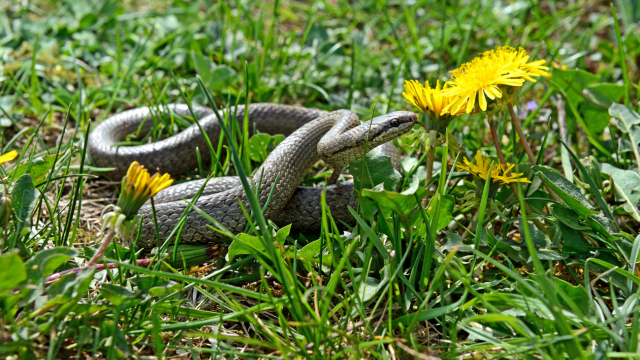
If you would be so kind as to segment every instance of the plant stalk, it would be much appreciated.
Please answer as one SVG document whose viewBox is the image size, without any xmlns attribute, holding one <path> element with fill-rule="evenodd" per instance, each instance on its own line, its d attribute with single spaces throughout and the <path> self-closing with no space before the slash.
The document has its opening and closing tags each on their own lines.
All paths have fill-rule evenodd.
<svg viewBox="0 0 640 360">
<path fill-rule="evenodd" d="M 431 182 L 433 174 L 433 165 L 435 158 L 435 153 L 437 137 L 437 130 L 429 130 L 429 147 L 428 151 L 426 175 L 425 184 L 425 188 Z M 425 209 L 428 204 L 428 199 L 426 196 L 422 201 L 422 205 Z"/>
<path fill-rule="evenodd" d="M 513 105 L 510 101 L 507 106 L 511 117 L 514 128 L 515 128 L 521 143 L 525 150 L 532 165 L 536 165 L 536 157 L 524 135 L 522 128 L 519 122 L 513 109 Z M 561 202 L 561 200 L 556 193 L 545 184 L 543 183 L 544 186 L 550 196 L 556 201 Z"/>
<path fill-rule="evenodd" d="M 502 151 L 500 143 L 498 139 L 497 134 L 493 120 L 493 115 L 489 115 L 488 118 L 490 129 L 491 134 L 498 157 L 504 169 L 508 169 L 507 168 L 506 160 Z M 553 239 L 553 235 L 546 229 L 545 225 L 541 223 L 538 219 L 532 219 L 536 227 L 544 233 L 551 239 Z M 527 202 L 523 201 L 525 207 L 525 211 L 529 214 L 533 214 L 533 211 L 530 207 Z M 510 185 L 516 196 L 521 197 L 518 191 L 515 183 L 511 183 Z M 505 175 L 510 176 L 511 175 L 510 170 Z M 488 178 L 487 181 L 491 181 Z"/>
<path fill-rule="evenodd" d="M 88 263 L 87 263 L 86 267 L 88 267 L 95 266 L 97 263 L 102 257 L 109 245 L 111 241 L 115 235 L 115 230 L 111 229 L 103 239 L 101 244 L 99 248 Z"/>
</svg>

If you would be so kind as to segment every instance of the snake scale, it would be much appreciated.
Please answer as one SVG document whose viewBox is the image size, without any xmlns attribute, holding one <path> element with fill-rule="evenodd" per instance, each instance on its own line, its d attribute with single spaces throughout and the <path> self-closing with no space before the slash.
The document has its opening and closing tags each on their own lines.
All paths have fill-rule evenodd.
<svg viewBox="0 0 640 360">
<path fill-rule="evenodd" d="M 395 148 L 389 141 L 409 131 L 417 121 L 416 113 L 402 111 L 384 115 L 363 123 L 352 111 L 342 110 L 330 112 L 296 106 L 266 104 L 251 104 L 248 109 L 249 127 L 260 132 L 288 135 L 271 153 L 250 179 L 253 185 L 260 184 L 258 198 L 263 208 L 279 174 L 274 194 L 264 212 L 265 217 L 280 226 L 291 224 L 294 229 L 301 230 L 319 229 L 321 220 L 320 195 L 324 188 L 298 186 L 313 165 L 321 158 L 331 167 L 338 169 L 364 155 L 366 149 L 374 149 L 390 156 L 395 167 L 399 167 L 399 157 Z M 115 179 L 122 179 L 132 161 L 137 161 L 148 169 L 168 173 L 174 178 L 197 169 L 198 165 L 195 149 L 199 147 L 203 164 L 210 161 L 208 147 L 200 128 L 206 132 L 215 149 L 222 130 L 213 111 L 205 107 L 192 107 L 193 115 L 186 104 L 173 104 L 167 106 L 138 108 L 113 115 L 94 128 L 88 139 L 88 151 L 95 165 L 116 168 L 109 175 Z M 195 205 L 234 233 L 244 231 L 247 221 L 239 206 L 239 199 L 246 209 L 250 208 L 242 185 L 237 177 L 212 178 Z M 183 199 L 191 199 L 205 180 L 196 180 L 175 185 L 163 190 L 154 197 L 160 240 L 164 241 L 171 232 L 188 205 Z M 195 123 L 180 133 L 158 142 L 137 146 L 114 146 L 131 133 L 147 134 L 153 126 L 153 118 L 167 115 L 192 116 L 199 121 L 200 127 Z M 357 207 L 351 180 L 326 187 L 326 200 L 333 217 L 348 224 L 355 223 L 346 206 Z M 207 227 L 208 221 L 197 212 L 193 211 L 187 217 L 179 242 L 191 244 L 218 242 L 223 236 Z M 149 248 L 157 246 L 151 206 L 147 204 L 138 211 L 143 220 L 140 247 Z M 235 113 L 241 124 L 246 108 L 238 105 Z"/>
</svg>

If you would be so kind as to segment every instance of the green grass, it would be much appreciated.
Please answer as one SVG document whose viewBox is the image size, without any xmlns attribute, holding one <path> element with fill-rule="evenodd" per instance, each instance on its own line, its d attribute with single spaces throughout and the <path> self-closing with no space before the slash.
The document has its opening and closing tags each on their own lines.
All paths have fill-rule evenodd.
<svg viewBox="0 0 640 360">
<path fill-rule="evenodd" d="M 2 153 L 19 150 L 18 160 L 3 165 L 3 190 L 12 196 L 11 214 L 0 239 L 0 355 L 24 358 L 133 358 L 145 356 L 199 358 L 443 358 L 591 359 L 640 357 L 639 271 L 636 265 L 640 249 L 640 177 L 636 158 L 640 123 L 631 111 L 638 111 L 640 42 L 638 5 L 630 0 L 614 1 L 616 22 L 608 3 L 549 1 L 318 1 L 314 2 L 200 1 L 97 1 L 41 1 L 0 4 L 0 117 Z M 517 187 L 518 197 L 509 186 L 497 190 L 450 166 L 434 175 L 433 183 L 424 191 L 424 133 L 418 131 L 399 140 L 407 170 L 395 205 L 389 201 L 392 191 L 363 188 L 359 209 L 352 209 L 358 224 L 348 235 L 340 232 L 330 213 L 324 211 L 322 232 L 303 235 L 272 227 L 263 217 L 257 199 L 250 197 L 252 220 L 262 230 L 229 235 L 228 243 L 247 244 L 252 250 L 229 261 L 222 258 L 200 274 L 156 264 L 148 267 L 132 265 L 148 256 L 120 242 L 106 253 L 114 268 L 66 276 L 51 285 L 43 280 L 52 273 L 78 267 L 89 259 L 102 239 L 100 210 L 116 202 L 119 183 L 111 183 L 85 154 L 88 130 L 111 114 L 133 107 L 182 102 L 221 107 L 260 102 L 295 104 L 327 110 L 350 109 L 364 119 L 393 111 L 410 109 L 401 95 L 404 80 L 447 80 L 448 72 L 482 52 L 504 45 L 523 46 L 533 58 L 568 67 L 522 88 L 517 103 L 525 133 L 538 156 L 538 167 L 531 167 L 506 114 L 498 114 L 496 125 L 506 158 L 533 182 Z M 480 151 L 498 163 L 484 114 L 457 117 L 449 128 L 450 138 L 437 146 L 436 162 L 459 163 Z M 225 132 L 230 152 L 221 146 L 198 150 L 215 153 L 216 161 L 181 179 L 250 173 L 260 165 L 249 157 L 249 136 L 233 124 Z M 152 132 L 126 140 L 132 145 L 171 136 L 190 124 L 189 119 L 157 116 Z M 552 201 L 541 180 L 558 194 L 561 201 Z M 369 170 L 383 168 L 378 159 L 368 158 Z M 427 209 L 417 206 L 425 195 L 431 204 Z M 531 100 L 540 105 L 537 110 L 524 110 Z"/>
</svg>

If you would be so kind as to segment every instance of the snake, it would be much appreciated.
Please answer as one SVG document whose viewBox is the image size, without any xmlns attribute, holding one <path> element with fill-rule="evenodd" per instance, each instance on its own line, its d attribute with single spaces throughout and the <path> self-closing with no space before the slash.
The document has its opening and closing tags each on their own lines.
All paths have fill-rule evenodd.
<svg viewBox="0 0 640 360">
<path fill-rule="evenodd" d="M 281 227 L 290 224 L 297 232 L 320 229 L 322 216 L 321 193 L 325 190 L 326 204 L 333 218 L 348 225 L 355 225 L 355 220 L 348 209 L 358 207 L 352 179 L 321 187 L 298 186 L 320 158 L 337 174 L 348 164 L 362 157 L 369 151 L 376 151 L 390 157 L 394 167 L 400 168 L 400 158 L 392 140 L 408 132 L 417 123 L 417 113 L 399 110 L 362 122 L 355 113 L 349 110 L 326 111 L 299 106 L 267 103 L 255 103 L 247 107 L 239 105 L 222 115 L 207 107 L 178 104 L 137 108 L 114 114 L 98 124 L 88 136 L 87 150 L 92 162 L 99 167 L 114 168 L 106 175 L 115 180 L 123 178 L 133 160 L 149 169 L 169 174 L 174 178 L 197 171 L 199 162 L 195 149 L 199 149 L 200 164 L 211 163 L 210 143 L 216 149 L 223 133 L 217 117 L 235 118 L 241 131 L 243 119 L 248 115 L 249 129 L 262 133 L 286 135 L 285 139 L 276 146 L 257 170 L 247 177 L 256 193 L 265 218 Z M 138 246 L 149 249 L 163 243 L 170 235 L 188 207 L 189 202 L 206 182 L 204 189 L 193 205 L 233 234 L 244 232 L 248 222 L 240 205 L 249 210 L 249 202 L 240 178 L 231 176 L 193 180 L 171 186 L 155 194 L 153 206 L 148 202 L 137 211 L 142 221 Z M 180 244 L 219 244 L 226 236 L 211 228 L 211 223 L 200 211 L 190 211 L 186 217 L 179 239 Z M 193 119 L 193 123 L 184 130 L 163 140 L 136 146 L 123 146 L 128 134 L 148 134 L 154 126 L 154 120 L 170 116 Z"/>
</svg>

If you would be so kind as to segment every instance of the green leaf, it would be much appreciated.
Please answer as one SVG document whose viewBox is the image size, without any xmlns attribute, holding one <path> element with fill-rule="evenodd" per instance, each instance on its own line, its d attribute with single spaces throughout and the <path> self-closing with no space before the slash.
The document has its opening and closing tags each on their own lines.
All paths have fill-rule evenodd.
<svg viewBox="0 0 640 360">
<path fill-rule="evenodd" d="M 212 74 L 209 60 L 205 58 L 200 54 L 193 52 L 192 57 L 194 64 L 195 69 L 205 83 L 208 84 L 212 81 Z"/>
<path fill-rule="evenodd" d="M 12 177 L 19 177 L 25 174 L 29 169 L 29 174 L 35 183 L 39 183 L 45 180 L 47 172 L 51 169 L 54 163 L 56 157 L 55 153 L 51 155 L 47 155 L 42 158 L 38 158 L 34 159 L 31 163 L 28 162 L 21 165 L 11 171 L 9 175 Z"/>
<path fill-rule="evenodd" d="M 0 274 L 0 297 L 3 296 L 21 283 L 27 279 L 27 275 L 26 268 L 17 252 L 13 252 L 11 253 L 0 256 Z"/>
<path fill-rule="evenodd" d="M 595 105 L 608 109 L 613 103 L 621 100 L 624 95 L 625 89 L 623 85 L 621 85 L 610 83 L 594 83 L 583 90 L 583 95 Z"/>
<path fill-rule="evenodd" d="M 440 230 L 446 227 L 450 223 L 453 218 L 453 214 L 455 202 L 455 198 L 451 195 L 444 195 L 441 200 L 438 217 L 438 222 L 435 230 Z M 431 205 L 428 211 L 429 218 L 432 219 L 434 215 L 435 207 L 434 205 Z"/>
<path fill-rule="evenodd" d="M 584 254 L 589 253 L 586 240 L 580 232 L 562 222 L 558 222 L 558 226 L 559 230 L 562 235 L 563 239 L 563 247 L 562 252 L 568 254 Z"/>
<path fill-rule="evenodd" d="M 109 283 L 103 283 L 101 286 L 100 293 L 101 297 L 110 302 L 114 305 L 118 306 L 124 303 L 132 300 L 138 296 L 138 294 L 124 287 Z"/>
<path fill-rule="evenodd" d="M 311 242 L 298 251 L 297 255 L 299 259 L 313 263 L 318 263 L 320 259 L 319 255 L 322 250 L 321 244 L 323 243 L 320 239 L 315 241 Z M 328 266 L 332 264 L 331 253 L 323 254 L 322 259 L 323 265 Z"/>
<path fill-rule="evenodd" d="M 616 239 L 610 234 L 610 229 L 611 221 L 606 217 L 596 214 L 590 215 L 587 219 L 587 224 L 593 229 L 597 231 L 608 239 L 612 241 Z"/>
<path fill-rule="evenodd" d="M 278 230 L 275 237 L 281 245 L 284 245 L 287 237 L 289 236 L 291 229 L 291 224 L 288 225 Z"/>
<path fill-rule="evenodd" d="M 617 125 L 620 131 L 627 135 L 620 138 L 618 147 L 620 152 L 626 152 L 631 151 L 634 153 L 637 163 L 640 163 L 640 155 L 638 152 L 638 145 L 640 142 L 640 127 L 636 126 L 640 123 L 640 115 L 631 109 L 622 104 L 614 103 L 609 109 L 609 114 L 617 119 Z"/>
<path fill-rule="evenodd" d="M 360 282 L 357 295 L 364 303 L 370 300 L 384 287 L 385 283 L 375 278 L 367 277 L 364 281 Z"/>
<path fill-rule="evenodd" d="M 570 182 L 564 177 L 549 167 L 536 165 L 531 168 L 545 183 L 548 186 L 571 208 L 579 214 L 584 220 L 593 214 L 598 214 L 588 201 L 577 186 Z"/>
<path fill-rule="evenodd" d="M 211 82 L 208 84 L 212 91 L 218 91 L 223 89 L 227 86 L 232 85 L 236 78 L 237 78 L 236 73 L 233 69 L 225 65 L 215 67 L 211 75 Z"/>
<path fill-rule="evenodd" d="M 392 191 L 382 190 L 379 186 L 372 190 L 366 189 L 362 189 L 362 196 L 372 198 L 381 208 L 393 211 L 406 218 L 412 210 L 418 205 L 418 203 L 414 194 L 416 194 L 419 200 L 423 199 L 429 192 L 428 190 L 419 186 L 419 181 L 416 175 L 414 174 L 412 182 L 408 189 L 400 193 Z M 451 219 L 449 219 L 444 226 L 446 226 Z M 448 203 L 446 207 L 451 207 Z M 440 220 L 437 225 L 441 225 Z M 443 216 L 446 220 L 447 215 Z M 445 201 L 451 201 L 449 199 Z"/>
<path fill-rule="evenodd" d="M 546 249 L 540 249 L 537 254 L 541 261 L 542 260 L 546 260 L 557 261 L 566 259 L 569 255 L 560 253 L 560 252 L 556 250 Z M 531 258 L 528 260 L 531 261 Z"/>
<path fill-rule="evenodd" d="M 97 15 L 93 13 L 88 13 L 84 15 L 80 21 L 78 26 L 78 30 L 82 30 L 96 23 L 98 19 Z"/>
<path fill-rule="evenodd" d="M 27 271 L 28 280 L 32 283 L 36 283 L 40 280 L 45 278 L 61 265 L 77 255 L 77 251 L 73 249 L 64 247 L 56 247 L 51 249 L 40 250 L 31 258 L 25 264 Z"/>
<path fill-rule="evenodd" d="M 536 227 L 531 224 L 527 223 L 529 231 L 532 238 L 533 243 L 535 244 L 537 248 L 542 249 L 547 249 L 550 247 L 551 243 L 550 239 L 540 230 Z M 524 229 L 523 225 L 526 223 L 519 217 L 519 232 L 524 239 Z"/>
<path fill-rule="evenodd" d="M 569 208 L 559 204 L 553 204 L 551 207 L 551 212 L 559 221 L 563 223 L 567 226 L 572 228 L 576 230 L 585 230 L 590 229 L 586 226 L 580 224 L 580 216 L 576 212 Z"/>
<path fill-rule="evenodd" d="M 636 171 L 619 169 L 609 164 L 606 163 L 602 165 L 602 172 L 609 175 L 613 181 L 614 192 L 616 200 L 619 201 L 624 202 L 623 208 L 627 213 L 631 214 L 636 221 L 640 221 L 640 212 L 637 205 L 640 204 L 640 175 Z"/>
<path fill-rule="evenodd" d="M 596 315 L 596 310 L 592 300 L 587 293 L 583 286 L 574 286 L 567 282 L 558 278 L 554 278 L 555 285 L 563 291 L 580 309 L 584 315 L 590 318 L 594 318 Z M 563 299 L 562 297 L 558 297 L 561 304 L 569 309 L 570 308 Z"/>
<path fill-rule="evenodd" d="M 585 102 L 580 105 L 579 110 L 585 122 L 593 132 L 598 134 L 602 133 L 609 124 L 611 117 L 606 109 L 601 107 L 590 102 Z"/>
<path fill-rule="evenodd" d="M 259 253 L 267 256 L 267 251 L 262 241 L 257 237 L 253 236 L 243 233 L 238 234 L 236 240 L 233 241 L 229 247 L 228 252 L 228 259 L 231 260 L 240 255 L 249 255 Z"/>
<path fill-rule="evenodd" d="M 392 166 L 390 158 L 377 152 L 370 152 L 365 155 L 364 168 L 362 159 L 358 159 L 349 165 L 349 171 L 354 179 L 354 187 L 356 190 L 365 189 L 373 189 L 376 185 L 384 183 L 384 189 L 390 191 L 395 190 L 397 185 L 401 179 L 401 174 Z"/>
<path fill-rule="evenodd" d="M 269 154 L 274 150 L 277 145 L 285 139 L 285 135 L 276 135 L 272 136 L 268 134 L 263 133 L 259 133 L 251 137 L 249 141 L 249 156 L 253 161 L 260 162 L 264 162 Z"/>
<path fill-rule="evenodd" d="M 31 178 L 27 173 L 18 179 L 15 184 L 12 193 L 12 197 L 14 201 L 14 210 L 18 220 L 26 226 L 29 227 L 31 222 L 31 214 L 34 208 L 39 195 L 39 191 L 34 186 Z"/>
<path fill-rule="evenodd" d="M 552 75 L 552 79 L 567 95 L 567 96 L 576 107 L 579 103 L 585 100 L 582 95 L 582 91 L 590 85 L 597 83 L 600 79 L 598 77 L 584 70 L 567 70 L 553 69 Z"/>
</svg>

